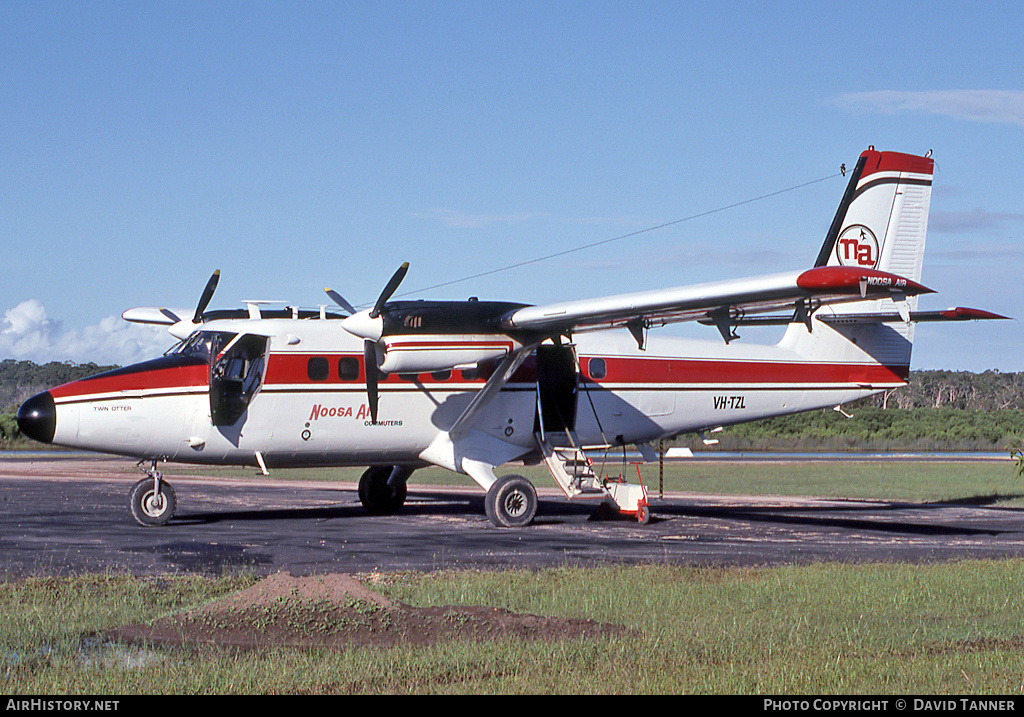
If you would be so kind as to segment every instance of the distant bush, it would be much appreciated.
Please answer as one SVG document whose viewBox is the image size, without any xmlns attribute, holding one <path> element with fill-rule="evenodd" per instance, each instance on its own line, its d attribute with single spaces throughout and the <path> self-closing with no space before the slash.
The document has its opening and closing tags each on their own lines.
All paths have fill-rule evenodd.
<svg viewBox="0 0 1024 717">
<path fill-rule="evenodd" d="M 831 409 L 819 410 L 732 426 L 714 436 L 720 440 L 717 448 L 728 450 L 850 450 L 1007 451 L 1009 444 L 1024 435 L 1024 410 L 1015 409 L 990 411 L 943 408 L 885 409 L 870 405 L 844 409 L 853 416 L 849 418 Z M 699 439 L 680 437 L 679 444 L 704 449 Z"/>
<path fill-rule="evenodd" d="M 0 445 L 4 445 L 18 437 L 19 433 L 15 414 L 6 414 L 0 414 Z"/>
<path fill-rule="evenodd" d="M 13 414 L 20 403 L 30 396 L 46 389 L 103 372 L 118 367 L 111 365 L 104 366 L 93 363 L 79 364 L 68 362 L 51 362 L 40 365 L 30 361 L 17 361 L 13 359 L 2 359 L 0 363 L 0 409 Z"/>
</svg>

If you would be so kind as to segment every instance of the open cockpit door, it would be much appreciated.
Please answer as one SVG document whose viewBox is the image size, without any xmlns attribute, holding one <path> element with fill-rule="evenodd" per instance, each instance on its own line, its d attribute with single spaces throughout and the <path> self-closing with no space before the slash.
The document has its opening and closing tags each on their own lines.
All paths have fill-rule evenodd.
<svg viewBox="0 0 1024 717">
<path fill-rule="evenodd" d="M 236 334 L 228 332 L 212 332 L 210 348 L 210 369 L 209 390 L 212 425 L 217 426 L 229 426 L 235 424 L 246 411 L 262 385 L 265 372 L 268 337 L 251 334 Z"/>
</svg>

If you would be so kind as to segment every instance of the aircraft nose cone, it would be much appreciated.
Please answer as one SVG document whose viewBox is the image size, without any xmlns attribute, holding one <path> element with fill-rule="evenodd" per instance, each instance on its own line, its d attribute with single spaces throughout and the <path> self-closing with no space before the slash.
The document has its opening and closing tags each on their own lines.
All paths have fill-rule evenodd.
<svg viewBox="0 0 1024 717">
<path fill-rule="evenodd" d="M 17 413 L 17 422 L 21 433 L 36 441 L 44 443 L 51 443 L 54 437 L 56 424 L 56 411 L 53 396 L 48 392 L 43 392 L 30 398 L 22 404 Z"/>
</svg>

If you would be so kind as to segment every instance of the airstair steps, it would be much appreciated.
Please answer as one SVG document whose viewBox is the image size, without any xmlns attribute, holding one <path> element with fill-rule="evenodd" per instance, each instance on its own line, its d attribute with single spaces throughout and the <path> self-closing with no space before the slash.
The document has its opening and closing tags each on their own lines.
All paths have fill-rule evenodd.
<svg viewBox="0 0 1024 717">
<path fill-rule="evenodd" d="M 550 473 L 569 499 L 599 499 L 611 505 L 620 512 L 637 516 L 639 522 L 646 523 L 649 518 L 649 512 L 646 491 L 642 484 L 631 484 L 624 481 L 605 481 L 594 471 L 592 462 L 587 456 L 587 450 L 606 451 L 610 446 L 579 446 L 575 436 L 567 433 L 571 447 L 553 446 L 540 433 L 536 433 L 536 439 Z"/>
<path fill-rule="evenodd" d="M 569 498 L 588 497 L 586 496 L 603 498 L 606 494 L 599 477 L 594 471 L 584 449 L 578 446 L 564 447 L 556 447 L 547 442 L 538 433 L 537 440 L 549 470 L 555 480 Z"/>
</svg>

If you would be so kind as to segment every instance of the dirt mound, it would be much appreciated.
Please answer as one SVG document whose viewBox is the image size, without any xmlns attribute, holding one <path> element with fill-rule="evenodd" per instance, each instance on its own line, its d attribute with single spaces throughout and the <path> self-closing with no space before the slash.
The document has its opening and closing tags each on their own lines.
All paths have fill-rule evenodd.
<svg viewBox="0 0 1024 717">
<path fill-rule="evenodd" d="M 107 632 L 106 638 L 129 643 L 188 646 L 208 644 L 247 649 L 271 646 L 326 647 L 418 645 L 457 640 L 522 639 L 552 640 L 588 636 L 597 637 L 621 635 L 628 632 L 625 627 L 586 620 L 533 616 L 490 607 L 456 606 L 417 608 L 391 601 L 366 587 L 348 575 L 340 574 L 300 577 L 280 572 L 245 590 L 202 607 L 144 624 L 127 625 Z"/>
</svg>

